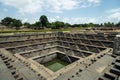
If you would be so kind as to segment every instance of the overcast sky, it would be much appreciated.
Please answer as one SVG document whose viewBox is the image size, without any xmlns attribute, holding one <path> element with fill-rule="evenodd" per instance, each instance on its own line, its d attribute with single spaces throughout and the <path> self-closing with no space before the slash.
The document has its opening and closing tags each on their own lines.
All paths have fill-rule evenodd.
<svg viewBox="0 0 120 80">
<path fill-rule="evenodd" d="M 11 17 L 19 19 L 23 21 L 23 22 L 27 22 L 34 23 L 34 22 L 39 20 L 39 17 L 42 15 L 46 15 L 48 18 L 50 22 L 57 21 L 57 20 L 67 22 L 72 24 L 79 23 L 91 23 L 89 22 L 98 23 L 102 23 L 110 21 L 110 22 L 114 22 L 116 23 L 120 21 L 120 0 L 0 0 L 0 20 L 8 16 Z"/>
</svg>

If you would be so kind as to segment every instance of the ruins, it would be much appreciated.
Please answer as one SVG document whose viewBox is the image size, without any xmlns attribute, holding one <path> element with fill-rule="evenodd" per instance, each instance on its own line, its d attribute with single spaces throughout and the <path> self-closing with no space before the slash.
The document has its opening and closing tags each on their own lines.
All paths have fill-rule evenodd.
<svg viewBox="0 0 120 80">
<path fill-rule="evenodd" d="M 0 38 L 0 80 L 120 80 L 120 36 L 118 33 L 112 32 L 104 32 L 98 33 L 100 32 L 94 33 L 82 33 L 62 32 L 48 32 L 44 33 L 22 33 L 7 35 L 1 35 Z"/>
</svg>

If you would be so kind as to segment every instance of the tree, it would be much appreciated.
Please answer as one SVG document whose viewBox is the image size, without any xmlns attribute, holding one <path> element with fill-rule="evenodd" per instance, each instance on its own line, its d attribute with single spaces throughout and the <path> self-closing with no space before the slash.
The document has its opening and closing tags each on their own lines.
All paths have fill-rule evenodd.
<svg viewBox="0 0 120 80">
<path fill-rule="evenodd" d="M 64 29 L 65 28 L 71 27 L 71 24 L 67 23 L 65 23 L 64 25 Z"/>
<path fill-rule="evenodd" d="M 73 28 L 76 27 L 80 27 L 80 24 L 73 24 L 72 26 Z"/>
<path fill-rule="evenodd" d="M 49 28 L 54 29 L 56 29 L 55 22 L 51 22 L 53 23 L 49 23 L 48 27 L 49 25 Z"/>
<path fill-rule="evenodd" d="M 55 29 L 59 29 L 64 27 L 64 22 L 63 22 L 58 21 L 54 22 Z"/>
<path fill-rule="evenodd" d="M 120 27 L 120 22 L 119 22 L 115 25 L 118 27 Z"/>
<path fill-rule="evenodd" d="M 31 24 L 27 22 L 26 21 L 23 25 L 28 28 L 32 27 L 31 26 Z"/>
<path fill-rule="evenodd" d="M 10 29 L 12 27 L 13 23 L 13 19 L 11 17 L 7 17 L 1 20 L 1 24 L 9 27 Z"/>
<path fill-rule="evenodd" d="M 10 28 L 16 27 L 14 28 L 18 29 L 21 28 L 19 27 L 23 25 L 22 24 L 21 20 L 14 19 L 10 17 L 7 17 L 1 20 L 1 24 L 6 26 Z"/>
<path fill-rule="evenodd" d="M 48 27 L 47 26 L 48 22 L 49 24 L 47 17 L 48 16 L 42 15 L 39 20 L 41 24 L 42 28 Z"/>
<path fill-rule="evenodd" d="M 88 26 L 89 27 L 94 27 L 94 24 L 93 23 L 89 23 Z"/>
<path fill-rule="evenodd" d="M 13 19 L 13 25 L 17 30 L 21 28 L 19 27 L 23 25 L 22 24 L 21 20 L 19 20 Z"/>
<path fill-rule="evenodd" d="M 107 27 L 114 27 L 114 23 L 107 22 L 109 23 L 104 23 L 104 26 Z"/>
<path fill-rule="evenodd" d="M 101 27 L 101 24 L 94 24 L 94 27 Z"/>
<path fill-rule="evenodd" d="M 30 28 L 35 29 L 36 30 L 41 29 L 41 23 L 38 21 L 33 24 L 30 24 Z"/>
<path fill-rule="evenodd" d="M 103 27 L 103 24 L 101 22 L 100 27 Z"/>
<path fill-rule="evenodd" d="M 41 29 L 41 22 L 37 21 L 39 22 L 35 22 L 34 26 L 35 26 L 36 29 Z"/>
</svg>

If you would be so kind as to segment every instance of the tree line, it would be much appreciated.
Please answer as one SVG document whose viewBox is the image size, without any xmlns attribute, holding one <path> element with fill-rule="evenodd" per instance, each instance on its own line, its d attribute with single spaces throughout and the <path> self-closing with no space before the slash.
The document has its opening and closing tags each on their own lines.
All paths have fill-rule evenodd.
<svg viewBox="0 0 120 80">
<path fill-rule="evenodd" d="M 13 28 L 18 29 L 21 28 L 19 27 L 23 25 L 22 24 L 21 20 L 20 20 L 13 18 L 9 17 L 7 17 L 1 20 L 1 24 L 7 26 L 9 28 Z"/>
<path fill-rule="evenodd" d="M 38 29 L 36 30 L 41 29 L 48 28 L 55 29 L 66 28 L 73 27 L 71 28 L 80 27 L 119 27 L 120 26 L 120 22 L 119 22 L 115 24 L 111 22 L 109 22 L 101 24 L 87 23 L 89 24 L 76 24 L 70 25 L 72 24 L 61 22 L 63 21 L 59 21 L 51 22 L 51 24 L 48 20 L 47 16 L 45 15 L 41 15 L 43 16 L 40 16 L 39 20 L 32 24 L 28 23 L 29 22 L 22 23 L 22 21 L 21 20 L 9 17 L 5 17 L 5 18 L 1 20 L 0 24 L 7 26 L 9 28 L 21 29 L 19 28 L 23 25 L 27 28 L 34 29 Z"/>
</svg>

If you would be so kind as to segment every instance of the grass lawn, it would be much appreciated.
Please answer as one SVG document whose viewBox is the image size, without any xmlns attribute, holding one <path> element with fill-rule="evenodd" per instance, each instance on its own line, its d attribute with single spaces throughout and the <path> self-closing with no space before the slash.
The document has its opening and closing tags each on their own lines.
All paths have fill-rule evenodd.
<svg viewBox="0 0 120 80">
<path fill-rule="evenodd" d="M 55 59 L 47 63 L 43 64 L 43 65 L 54 72 L 55 72 L 64 67 L 65 65 L 66 67 L 69 63 L 62 61 L 58 59 Z"/>
</svg>

